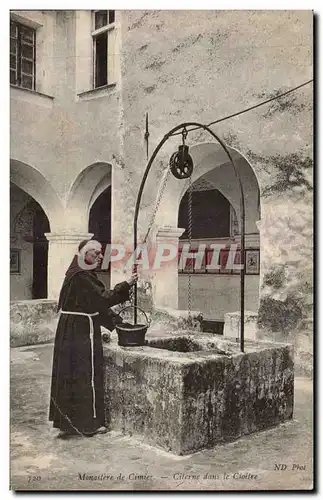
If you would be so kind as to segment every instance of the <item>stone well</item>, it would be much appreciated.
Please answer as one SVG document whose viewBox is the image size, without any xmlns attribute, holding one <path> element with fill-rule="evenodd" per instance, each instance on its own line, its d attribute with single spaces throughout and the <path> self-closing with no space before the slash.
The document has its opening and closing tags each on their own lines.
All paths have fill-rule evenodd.
<svg viewBox="0 0 323 500">
<path fill-rule="evenodd" d="M 293 414 L 294 382 L 293 347 L 287 344 L 246 341 L 244 353 L 240 353 L 236 342 L 222 339 L 220 344 L 211 336 L 170 335 L 162 338 L 148 338 L 148 346 L 127 348 L 118 346 L 116 340 L 104 346 L 106 401 L 106 413 L 108 425 L 112 429 L 135 435 L 147 443 L 158 446 L 179 455 L 192 453 L 202 449 L 214 447 L 216 444 L 234 440 L 244 435 L 271 427 L 292 418 Z"/>
</svg>

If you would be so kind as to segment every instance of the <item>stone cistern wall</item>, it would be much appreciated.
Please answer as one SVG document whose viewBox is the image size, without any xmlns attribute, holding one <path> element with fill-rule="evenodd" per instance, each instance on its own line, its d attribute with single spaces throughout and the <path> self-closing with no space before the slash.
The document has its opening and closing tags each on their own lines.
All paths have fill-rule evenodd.
<svg viewBox="0 0 323 500">
<path fill-rule="evenodd" d="M 36 300 L 14 301 L 10 303 L 10 346 L 15 347 L 52 342 L 55 337 L 56 329 L 58 320 L 57 305 L 57 301 L 45 299 Z"/>
<path fill-rule="evenodd" d="M 247 341 L 244 354 L 239 352 L 239 348 L 235 342 L 224 340 L 218 342 L 211 336 L 192 337 L 187 334 L 148 339 L 148 345 L 141 347 L 123 348 L 114 341 L 104 346 L 106 401 L 106 413 L 110 429 L 119 430 L 126 434 L 137 435 L 149 444 L 157 446 L 175 454 L 182 455 L 213 447 L 217 444 L 234 440 L 244 435 L 274 426 L 293 417 L 294 377 L 293 349 L 291 345 Z"/>
</svg>

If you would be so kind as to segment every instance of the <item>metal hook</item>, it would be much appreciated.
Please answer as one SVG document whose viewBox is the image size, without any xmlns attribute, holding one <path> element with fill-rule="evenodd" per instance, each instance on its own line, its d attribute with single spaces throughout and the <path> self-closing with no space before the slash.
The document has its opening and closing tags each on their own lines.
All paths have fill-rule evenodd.
<svg viewBox="0 0 323 500">
<path fill-rule="evenodd" d="M 185 145 L 185 141 L 187 137 L 188 133 L 187 129 L 185 128 L 187 127 L 183 127 L 182 133 L 182 137 L 183 145 Z"/>
</svg>

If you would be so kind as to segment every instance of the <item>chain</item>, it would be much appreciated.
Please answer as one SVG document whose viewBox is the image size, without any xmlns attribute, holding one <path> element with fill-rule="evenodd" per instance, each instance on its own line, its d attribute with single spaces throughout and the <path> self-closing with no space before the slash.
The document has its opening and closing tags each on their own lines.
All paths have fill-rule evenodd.
<svg viewBox="0 0 323 500">
<path fill-rule="evenodd" d="M 134 304 L 134 287 L 131 287 L 129 291 L 129 303 L 132 307 Z"/>
<path fill-rule="evenodd" d="M 51 399 L 56 408 L 62 417 L 65 418 L 70 425 L 76 432 L 78 434 L 83 437 L 86 437 L 86 434 L 81 432 L 80 430 L 73 425 L 71 420 L 67 415 L 63 413 L 57 404 L 53 397 L 51 397 Z"/>
<path fill-rule="evenodd" d="M 192 180 L 190 175 L 189 179 L 188 198 L 188 232 L 189 246 L 189 250 L 191 253 L 192 239 Z M 192 307 L 192 294 L 191 273 L 193 270 L 193 259 L 190 259 L 189 271 L 188 278 L 188 323 L 192 325 L 192 319 L 191 315 Z"/>
<path fill-rule="evenodd" d="M 168 165 L 167 170 L 165 177 L 159 193 L 154 211 L 153 212 L 152 217 L 149 224 L 147 232 L 144 238 L 143 243 L 146 243 L 148 237 L 154 223 L 155 218 L 157 213 L 164 193 L 169 176 L 170 172 L 170 168 Z"/>
</svg>

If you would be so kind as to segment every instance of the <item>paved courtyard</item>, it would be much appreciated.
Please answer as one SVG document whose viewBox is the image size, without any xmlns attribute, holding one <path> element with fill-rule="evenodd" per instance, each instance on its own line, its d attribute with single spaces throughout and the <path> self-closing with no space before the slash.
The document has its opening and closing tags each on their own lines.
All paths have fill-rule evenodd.
<svg viewBox="0 0 323 500">
<path fill-rule="evenodd" d="M 48 421 L 48 404 L 53 344 L 13 348 L 11 352 L 11 490 L 129 490 L 133 491 L 156 490 L 281 490 L 312 489 L 312 380 L 305 378 L 295 378 L 295 412 L 293 421 L 283 424 L 277 428 L 242 438 L 238 441 L 184 457 L 179 457 L 141 443 L 132 437 L 113 432 L 88 439 L 74 437 L 68 440 L 57 439 L 57 433 Z"/>
</svg>

